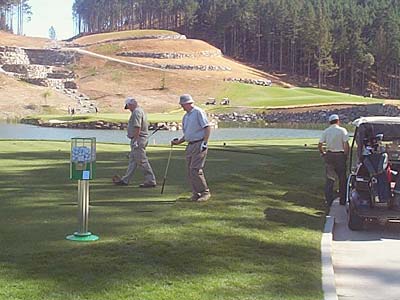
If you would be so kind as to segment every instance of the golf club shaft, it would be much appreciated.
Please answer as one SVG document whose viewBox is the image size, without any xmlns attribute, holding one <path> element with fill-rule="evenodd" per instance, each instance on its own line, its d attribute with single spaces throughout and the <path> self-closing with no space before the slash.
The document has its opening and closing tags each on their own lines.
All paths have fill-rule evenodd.
<svg viewBox="0 0 400 300">
<path fill-rule="evenodd" d="M 153 136 L 156 132 L 165 127 L 166 126 L 162 125 L 158 127 L 149 135 L 149 137 Z"/>
<path fill-rule="evenodd" d="M 161 194 L 163 194 L 166 181 L 168 171 L 171 158 L 173 146 L 171 143 L 171 146 L 168 159 L 166 167 L 164 176 L 161 190 Z"/>
</svg>

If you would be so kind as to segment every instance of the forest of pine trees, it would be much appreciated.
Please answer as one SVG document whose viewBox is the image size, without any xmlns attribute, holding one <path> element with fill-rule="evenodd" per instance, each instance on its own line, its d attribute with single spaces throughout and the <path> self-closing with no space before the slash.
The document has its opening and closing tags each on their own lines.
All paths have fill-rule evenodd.
<svg viewBox="0 0 400 300">
<path fill-rule="evenodd" d="M 306 81 L 323 86 L 328 84 L 353 93 L 362 94 L 379 91 L 383 95 L 400 98 L 400 0 L 73 0 L 73 14 L 76 30 L 81 34 L 133 29 L 166 29 L 175 30 L 192 38 L 203 39 L 222 49 L 225 54 L 245 61 L 262 65 L 266 70 L 280 72 L 298 76 Z M 23 14 L 28 0 L 0 0 L 0 28 L 10 28 L 10 14 L 14 13 Z"/>
<path fill-rule="evenodd" d="M 0 0 L 0 30 L 14 32 L 18 34 L 22 35 L 23 33 L 24 18 L 28 20 L 31 13 L 30 9 L 32 8 L 28 4 L 28 0 Z"/>
</svg>

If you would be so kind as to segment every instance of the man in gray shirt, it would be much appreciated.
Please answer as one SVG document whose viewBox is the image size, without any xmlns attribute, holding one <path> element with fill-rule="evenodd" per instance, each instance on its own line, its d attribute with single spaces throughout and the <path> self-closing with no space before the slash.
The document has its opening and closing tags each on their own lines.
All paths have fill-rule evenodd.
<svg viewBox="0 0 400 300">
<path fill-rule="evenodd" d="M 139 185 L 140 188 L 156 187 L 156 181 L 155 176 L 147 157 L 145 150 L 148 143 L 148 124 L 146 115 L 141 107 L 139 107 L 137 102 L 133 97 L 128 97 L 125 101 L 125 109 L 128 109 L 132 112 L 128 123 L 127 132 L 127 136 L 131 141 L 131 151 L 129 157 L 129 164 L 125 175 L 118 181 L 114 184 L 121 185 L 128 185 L 134 174 L 137 167 L 141 168 L 145 178 L 143 183 Z"/>
<path fill-rule="evenodd" d="M 319 141 L 318 148 L 325 161 L 326 169 L 326 173 L 325 196 L 327 204 L 330 206 L 334 200 L 333 189 L 336 175 L 339 179 L 339 188 L 340 204 L 345 206 L 346 200 L 346 162 L 349 151 L 349 146 L 348 141 L 349 139 L 347 131 L 345 128 L 339 126 L 339 116 L 336 114 L 332 114 L 329 118 L 330 126 L 326 129 L 324 131 Z"/>
<path fill-rule="evenodd" d="M 186 141 L 188 144 L 186 148 L 186 158 L 188 179 L 191 186 L 192 192 L 191 201 L 202 202 L 206 201 L 210 198 L 211 194 L 206 181 L 203 170 L 205 163 L 208 150 L 208 142 L 211 130 L 207 117 L 204 111 L 198 107 L 194 105 L 194 101 L 190 94 L 185 94 L 180 97 L 179 103 L 186 112 L 183 118 L 183 137 L 172 140 L 171 145 L 177 145 Z"/>
</svg>

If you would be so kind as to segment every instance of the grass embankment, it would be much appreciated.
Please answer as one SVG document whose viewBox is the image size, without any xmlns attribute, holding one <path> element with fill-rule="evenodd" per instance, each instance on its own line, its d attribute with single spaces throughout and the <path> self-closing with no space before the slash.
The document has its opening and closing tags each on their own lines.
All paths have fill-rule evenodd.
<svg viewBox="0 0 400 300">
<path fill-rule="evenodd" d="M 264 111 L 269 108 L 286 107 L 295 107 L 319 105 L 350 104 L 362 104 L 383 103 L 383 101 L 375 98 L 368 98 L 326 90 L 313 88 L 296 88 L 290 89 L 279 87 L 266 87 L 237 83 L 224 83 L 223 92 L 220 92 L 217 98 L 217 104 L 226 96 L 230 99 L 230 106 L 214 105 L 204 105 L 206 101 L 196 99 L 196 104 L 202 107 L 207 111 L 211 113 L 224 113 L 239 112 L 244 113 Z M 75 122 L 90 122 L 99 120 L 115 122 L 126 122 L 128 117 L 127 114 L 107 113 L 101 113 L 97 114 L 90 114 L 70 116 L 66 115 L 38 115 L 26 117 L 29 119 L 39 119 L 45 121 L 53 119 Z M 150 122 L 166 122 L 173 121 L 180 122 L 183 114 L 183 110 L 175 110 L 169 113 L 151 113 L 147 115 Z"/>
<path fill-rule="evenodd" d="M 128 31 L 123 31 L 97 34 L 85 36 L 76 39 L 72 42 L 79 44 L 88 44 L 104 42 L 111 41 L 117 39 L 127 39 L 131 38 L 140 37 L 160 35 L 172 35 L 179 34 L 175 32 L 167 30 L 126 30 Z"/>
<path fill-rule="evenodd" d="M 320 241 L 324 218 L 322 202 L 322 164 L 314 148 L 303 144 L 316 141 L 292 140 L 288 141 L 268 140 L 269 141 L 230 142 L 224 147 L 212 143 L 205 171 L 214 197 L 207 203 L 191 203 L 185 199 L 189 194 L 184 175 L 184 158 L 183 147 L 174 148 L 164 195 L 160 195 L 160 189 L 138 189 L 137 184 L 141 182 L 141 173 L 137 172 L 133 186 L 121 187 L 111 185 L 111 175 L 125 172 L 127 145 L 97 144 L 97 177 L 91 184 L 90 230 L 102 238 L 96 243 L 79 243 L 67 241 L 63 238 L 77 229 L 77 183 L 69 180 L 69 142 L 0 141 L 0 184 L 1 188 L 0 215 L 1 240 L 0 247 L 0 299 L 60 300 L 79 299 L 202 299 L 238 299 L 309 300 L 322 298 L 321 284 Z M 161 183 L 170 147 L 149 147 L 149 158 Z"/>
</svg>

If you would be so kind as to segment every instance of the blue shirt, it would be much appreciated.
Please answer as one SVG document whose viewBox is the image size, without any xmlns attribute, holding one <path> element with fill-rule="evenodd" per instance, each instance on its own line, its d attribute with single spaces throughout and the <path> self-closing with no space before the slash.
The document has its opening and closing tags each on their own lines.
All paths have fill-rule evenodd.
<svg viewBox="0 0 400 300">
<path fill-rule="evenodd" d="M 209 123 L 205 112 L 201 108 L 194 106 L 190 112 L 188 112 L 184 115 L 182 123 L 183 127 L 183 132 L 185 141 L 190 142 L 197 141 L 203 139 L 205 134 L 204 128 L 208 127 Z"/>
</svg>

